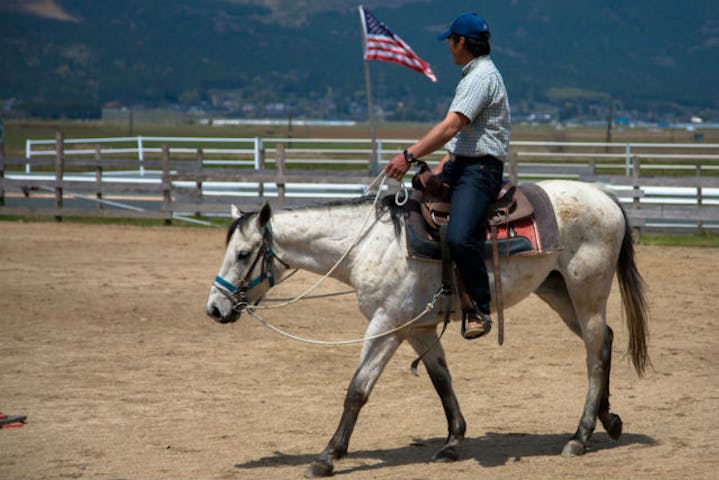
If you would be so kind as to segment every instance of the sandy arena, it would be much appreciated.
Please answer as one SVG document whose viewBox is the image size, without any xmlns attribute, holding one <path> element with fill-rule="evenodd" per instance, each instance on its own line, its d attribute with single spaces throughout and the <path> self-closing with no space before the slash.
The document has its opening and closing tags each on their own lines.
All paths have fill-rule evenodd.
<svg viewBox="0 0 719 480">
<path fill-rule="evenodd" d="M 325 447 L 339 420 L 345 390 L 358 360 L 360 346 L 320 347 L 296 343 L 275 334 L 245 315 L 232 325 L 215 324 L 203 313 L 209 287 L 222 259 L 225 231 L 214 229 L 1 222 L 0 235 L 0 413 L 28 415 L 25 427 L 0 430 L 0 479 L 300 479 L 309 462 Z M 571 479 L 715 479 L 719 465 L 719 251 L 712 249 L 638 247 L 638 264 L 650 288 L 650 352 L 654 367 L 639 380 L 625 355 L 627 338 L 615 284 L 607 312 L 615 335 L 610 405 L 624 419 L 624 436 L 616 443 L 598 426 L 586 456 L 566 459 L 558 454 L 576 428 L 585 395 L 586 379 L 583 345 L 545 304 L 534 296 L 506 311 L 506 345 L 498 347 L 495 335 L 470 342 L 460 339 L 458 324 L 451 324 L 443 341 L 468 429 L 460 460 L 448 465 L 427 462 L 444 441 L 446 425 L 442 408 L 424 370 L 417 379 L 408 372 L 415 353 L 404 344 L 389 365 L 360 416 L 346 459 L 336 462 L 336 476 L 349 479 Z M 296 334 L 324 339 L 347 339 L 362 336 L 364 324 L 353 295 L 305 302 L 265 317 Z M 316 277 L 303 272 L 272 292 L 275 297 L 298 293 Z M 337 282 L 327 282 L 321 292 L 347 289 Z"/>
</svg>

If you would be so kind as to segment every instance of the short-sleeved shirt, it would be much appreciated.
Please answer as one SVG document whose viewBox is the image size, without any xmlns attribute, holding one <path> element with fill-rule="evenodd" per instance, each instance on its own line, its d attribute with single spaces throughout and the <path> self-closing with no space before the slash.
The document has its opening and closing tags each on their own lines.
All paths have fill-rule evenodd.
<svg viewBox="0 0 719 480">
<path fill-rule="evenodd" d="M 509 144 L 510 130 L 510 113 L 507 92 L 501 75 L 490 57 L 486 55 L 474 59 L 462 68 L 462 77 L 457 86 L 454 98 L 448 111 L 461 113 L 471 121 L 445 145 L 446 150 L 453 155 L 475 157 L 490 155 L 502 160 L 506 157 Z"/>
</svg>

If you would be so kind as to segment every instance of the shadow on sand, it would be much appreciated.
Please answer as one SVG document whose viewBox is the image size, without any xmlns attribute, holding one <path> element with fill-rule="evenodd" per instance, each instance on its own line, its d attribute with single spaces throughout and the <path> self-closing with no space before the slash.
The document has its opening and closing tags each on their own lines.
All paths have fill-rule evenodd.
<svg viewBox="0 0 719 480">
<path fill-rule="evenodd" d="M 518 461 L 526 457 L 559 455 L 572 434 L 548 434 L 502 433 L 487 432 L 483 437 L 465 439 L 459 448 L 460 460 L 475 459 L 482 467 L 492 467 L 504 465 L 510 462 Z M 343 469 L 341 461 L 337 464 L 338 470 L 334 474 L 339 475 L 360 471 L 428 462 L 432 456 L 444 443 L 444 438 L 416 439 L 409 445 L 397 448 L 377 450 L 351 451 L 346 458 L 376 460 L 372 463 Z M 316 458 L 318 453 L 290 455 L 277 451 L 272 455 L 235 465 L 235 468 L 242 469 L 308 465 Z M 656 444 L 655 440 L 645 435 L 628 433 L 624 433 L 618 441 L 611 440 L 605 432 L 597 432 L 590 441 L 587 454 L 594 452 L 632 445 L 644 445 L 651 446 Z"/>
</svg>

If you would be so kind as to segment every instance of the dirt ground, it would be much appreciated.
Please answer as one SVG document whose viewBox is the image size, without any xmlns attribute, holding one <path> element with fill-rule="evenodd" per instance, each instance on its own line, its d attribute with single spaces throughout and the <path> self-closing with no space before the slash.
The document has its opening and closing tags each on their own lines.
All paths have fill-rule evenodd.
<svg viewBox="0 0 719 480">
<path fill-rule="evenodd" d="M 358 360 L 360 346 L 322 347 L 300 344 L 279 336 L 247 317 L 232 325 L 217 325 L 203 314 L 207 293 L 223 257 L 224 231 L 217 229 L 142 227 L 0 222 L 0 411 L 29 417 L 25 427 L 0 430 L 0 479 L 300 479 L 308 463 L 324 448 L 339 420 L 344 392 Z M 460 339 L 458 324 L 451 325 L 443 341 L 468 429 L 460 460 L 448 465 L 427 462 L 443 441 L 447 427 L 440 404 L 424 370 L 417 379 L 408 372 L 414 353 L 404 344 L 384 373 L 361 415 L 351 443 L 349 456 L 335 464 L 339 479 L 514 479 L 518 478 L 715 479 L 719 465 L 719 321 L 719 250 L 639 246 L 637 262 L 649 285 L 652 370 L 639 380 L 624 355 L 627 342 L 616 285 L 607 311 L 615 333 L 611 404 L 624 421 L 624 436 L 614 443 L 598 425 L 587 455 L 572 459 L 558 456 L 564 443 L 575 430 L 585 396 L 586 380 L 583 345 L 539 299 L 533 297 L 507 311 L 506 342 L 499 348 L 495 336 L 470 342 Z M 289 309 L 266 313 L 267 319 L 297 334 L 326 340 L 361 337 L 364 323 L 351 296 L 300 303 Z M 278 296 L 297 293 L 315 277 L 300 273 L 271 293 Z M 320 291 L 340 291 L 344 286 L 330 281 Z"/>
</svg>

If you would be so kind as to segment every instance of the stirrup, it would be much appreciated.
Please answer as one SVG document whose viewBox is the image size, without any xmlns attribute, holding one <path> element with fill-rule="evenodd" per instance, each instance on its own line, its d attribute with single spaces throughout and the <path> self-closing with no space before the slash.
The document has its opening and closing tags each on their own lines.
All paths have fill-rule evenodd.
<svg viewBox="0 0 719 480">
<path fill-rule="evenodd" d="M 492 325 L 492 321 L 489 315 L 481 313 L 474 311 L 476 312 L 463 312 L 462 316 L 461 331 L 462 336 L 466 339 L 473 339 L 481 337 L 490 332 Z M 470 322 L 475 325 L 467 325 L 467 320 L 470 316 L 474 318 Z"/>
</svg>

